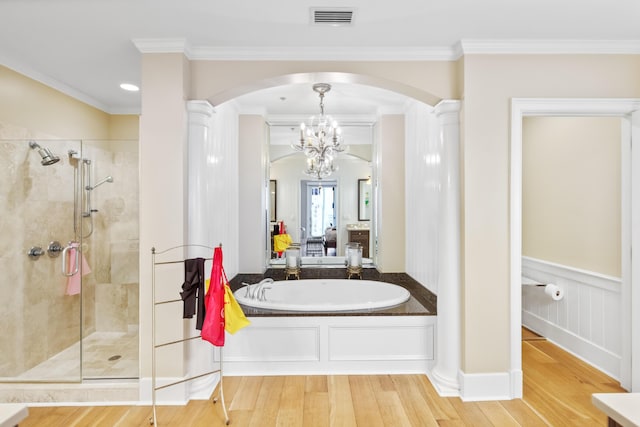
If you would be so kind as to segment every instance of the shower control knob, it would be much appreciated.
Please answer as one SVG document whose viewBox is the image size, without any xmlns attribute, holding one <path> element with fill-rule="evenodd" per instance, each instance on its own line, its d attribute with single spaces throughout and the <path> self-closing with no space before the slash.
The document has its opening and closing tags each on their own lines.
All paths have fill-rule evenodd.
<svg viewBox="0 0 640 427">
<path fill-rule="evenodd" d="M 31 259 L 35 260 L 39 259 L 40 256 L 44 255 L 45 252 L 41 247 L 37 246 L 33 246 L 35 247 L 31 247 L 27 254 Z"/>
<path fill-rule="evenodd" d="M 63 249 L 62 245 L 57 241 L 53 241 L 51 242 L 50 242 L 48 247 L 47 249 L 47 253 L 50 258 L 54 258 L 58 257 Z"/>
</svg>

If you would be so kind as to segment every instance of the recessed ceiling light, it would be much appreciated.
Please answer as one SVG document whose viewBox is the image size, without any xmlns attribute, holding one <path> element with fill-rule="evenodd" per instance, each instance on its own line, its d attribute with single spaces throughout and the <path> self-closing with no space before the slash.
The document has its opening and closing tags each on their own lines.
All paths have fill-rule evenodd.
<svg viewBox="0 0 640 427">
<path fill-rule="evenodd" d="M 139 87 L 136 85 L 129 83 L 122 83 L 121 85 L 120 83 L 120 88 L 126 91 L 135 92 L 139 91 Z"/>
</svg>

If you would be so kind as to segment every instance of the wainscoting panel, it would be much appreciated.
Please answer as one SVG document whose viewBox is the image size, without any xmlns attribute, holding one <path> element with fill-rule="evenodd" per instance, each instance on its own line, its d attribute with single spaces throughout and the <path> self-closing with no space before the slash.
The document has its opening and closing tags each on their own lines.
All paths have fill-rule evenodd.
<svg viewBox="0 0 640 427">
<path fill-rule="evenodd" d="M 434 325 L 424 326 L 366 327 L 351 328 L 341 327 L 329 327 L 329 360 L 430 360 L 434 359 L 433 350 L 433 345 L 428 345 L 434 341 Z M 360 339 L 354 340 L 355 335 Z"/>
<path fill-rule="evenodd" d="M 222 351 L 224 375 L 250 375 L 345 374 L 427 373 L 434 363 L 434 357 L 436 316 L 327 316 L 323 317 L 250 317 L 252 324 L 233 335 L 227 335 L 227 341 Z"/>
<path fill-rule="evenodd" d="M 285 361 L 316 361 L 320 360 L 319 346 L 320 330 L 318 326 L 306 327 L 287 326 L 275 327 L 250 326 L 242 330 L 242 335 L 237 335 L 242 338 L 233 340 L 233 345 L 229 345 L 224 352 L 225 362 L 231 361 L 262 362 Z"/>
<path fill-rule="evenodd" d="M 621 335 L 621 280 L 617 278 L 577 269 L 527 257 L 522 257 L 522 275 L 543 284 L 552 283 L 564 291 L 564 298 L 556 302 L 544 293 L 544 287 L 534 286 L 522 286 L 522 321 L 524 326 L 538 333 L 613 377 L 619 380 L 622 348 Z"/>
</svg>

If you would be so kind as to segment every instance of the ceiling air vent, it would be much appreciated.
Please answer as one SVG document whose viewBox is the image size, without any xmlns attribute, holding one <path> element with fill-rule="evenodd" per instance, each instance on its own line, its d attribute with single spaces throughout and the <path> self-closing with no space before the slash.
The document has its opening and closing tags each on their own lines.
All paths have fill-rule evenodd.
<svg viewBox="0 0 640 427">
<path fill-rule="evenodd" d="M 322 25 L 352 25 L 354 9 L 334 8 L 331 9 L 311 9 L 311 18 L 313 24 Z"/>
</svg>

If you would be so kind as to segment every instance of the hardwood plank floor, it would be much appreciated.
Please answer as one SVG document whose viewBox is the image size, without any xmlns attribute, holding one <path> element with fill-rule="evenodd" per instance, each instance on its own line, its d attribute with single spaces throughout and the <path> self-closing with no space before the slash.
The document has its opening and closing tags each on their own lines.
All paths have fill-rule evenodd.
<svg viewBox="0 0 640 427">
<path fill-rule="evenodd" d="M 305 427 L 346 426 L 420 426 L 601 426 L 606 425 L 606 417 L 591 404 L 591 394 L 597 392 L 624 392 L 616 381 L 557 347 L 542 338 L 523 333 L 522 347 L 524 380 L 524 398 L 520 400 L 481 402 L 463 402 L 460 398 L 441 398 L 424 375 L 377 375 L 365 376 L 353 375 L 246 377 L 225 377 L 224 386 L 232 426 L 301 426 Z M 147 427 L 152 413 L 150 406 L 99 406 L 95 407 L 31 407 L 29 417 L 19 426 L 76 427 L 92 426 Z M 210 401 L 193 401 L 185 406 L 161 406 L 157 409 L 159 427 L 172 426 L 226 426 L 221 405 Z"/>
</svg>

